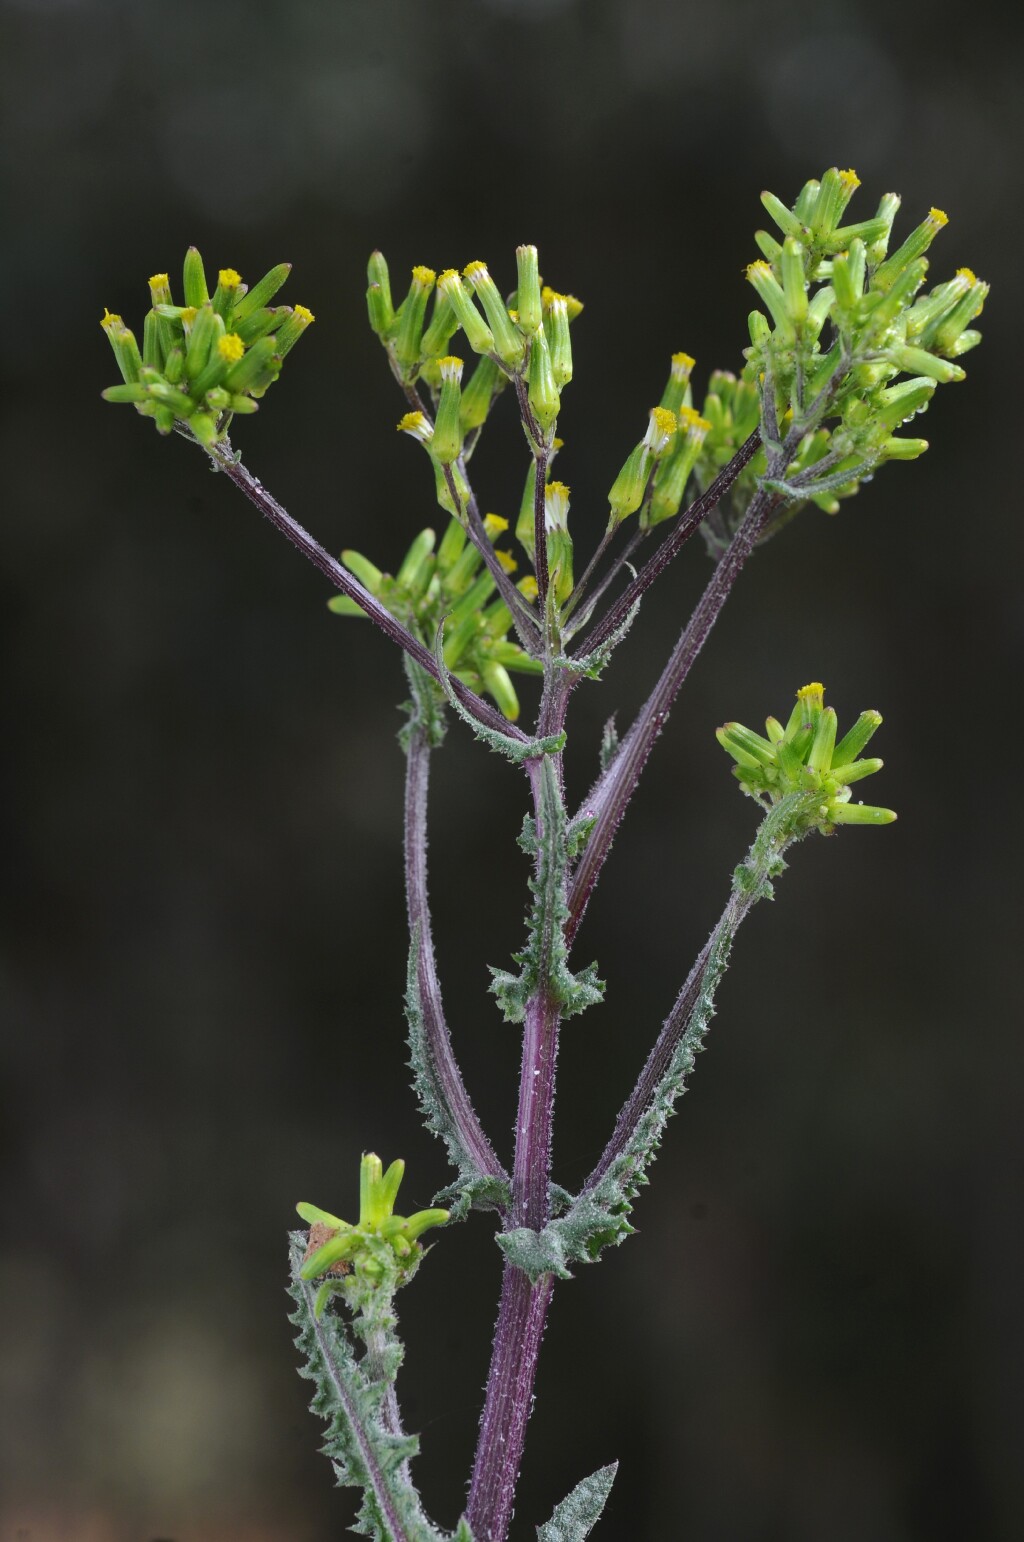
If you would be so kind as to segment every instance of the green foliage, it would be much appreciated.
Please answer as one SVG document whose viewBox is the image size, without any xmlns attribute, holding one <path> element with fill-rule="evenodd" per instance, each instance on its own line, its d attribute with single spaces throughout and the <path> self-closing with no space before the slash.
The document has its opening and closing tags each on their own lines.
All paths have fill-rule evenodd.
<svg viewBox="0 0 1024 1542">
<path fill-rule="evenodd" d="M 302 1232 L 291 1234 L 291 1279 L 288 1291 L 297 1306 L 289 1320 L 299 1329 L 296 1342 L 304 1361 L 299 1373 L 316 1384 L 311 1409 L 328 1422 L 323 1450 L 332 1462 L 339 1486 L 358 1487 L 364 1495 L 355 1529 L 378 1542 L 440 1542 L 440 1534 L 426 1521 L 407 1466 L 418 1450 L 418 1439 L 394 1431 L 388 1426 L 387 1393 L 393 1384 L 403 1353 L 391 1327 L 376 1318 L 371 1330 L 386 1338 L 386 1351 L 371 1359 L 369 1349 L 358 1359 L 347 1325 L 332 1311 L 317 1313 L 313 1286 L 301 1277 L 306 1236 Z M 355 1327 L 370 1339 L 371 1327 L 364 1320 Z"/>
<path fill-rule="evenodd" d="M 424 1253 L 417 1239 L 427 1230 L 448 1222 L 448 1211 L 437 1208 L 419 1211 L 406 1218 L 393 1212 L 404 1173 L 404 1161 L 397 1160 L 384 1172 L 379 1156 L 367 1152 L 360 1162 L 360 1219 L 353 1225 L 305 1201 L 296 1206 L 300 1216 L 318 1231 L 310 1237 L 310 1250 L 300 1269 L 302 1280 L 324 1279 L 317 1303 L 318 1314 L 332 1293 L 341 1293 L 349 1306 L 363 1314 L 371 1315 L 412 1277 Z"/>
<path fill-rule="evenodd" d="M 526 948 L 513 956 L 521 968 L 518 974 L 492 967 L 492 989 L 507 1022 L 522 1022 L 528 1001 L 539 991 L 558 1004 L 562 1018 L 573 1016 L 602 999 L 604 987 L 596 975 L 595 964 L 574 975 L 569 969 L 563 928 L 569 912 L 566 901 L 566 876 L 569 857 L 564 805 L 552 757 L 545 755 L 541 764 L 539 805 L 541 828 L 539 833 L 531 820 L 525 827 L 520 841 L 536 858 L 536 872 L 529 885 L 534 897 Z"/>
<path fill-rule="evenodd" d="M 466 722 L 476 737 L 497 753 L 502 754 L 514 765 L 521 765 L 528 761 L 559 753 L 565 744 L 565 732 L 532 739 L 524 737 L 515 738 L 489 726 L 473 716 L 458 698 L 451 684 L 450 673 L 445 664 L 443 650 L 443 622 L 437 633 L 434 651 L 443 690 L 455 712 Z"/>
<path fill-rule="evenodd" d="M 536 1529 L 538 1542 L 584 1542 L 600 1517 L 610 1493 L 618 1468 L 617 1462 L 600 1469 L 579 1483 L 569 1495 L 556 1508 L 550 1520 Z"/>
</svg>

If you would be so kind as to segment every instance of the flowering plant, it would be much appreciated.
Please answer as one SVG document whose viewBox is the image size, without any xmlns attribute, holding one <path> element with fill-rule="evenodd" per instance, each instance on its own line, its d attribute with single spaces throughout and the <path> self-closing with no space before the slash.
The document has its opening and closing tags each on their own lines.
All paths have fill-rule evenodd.
<svg viewBox="0 0 1024 1542">
<path fill-rule="evenodd" d="M 704 1036 L 738 927 L 785 869 L 789 849 L 811 833 L 892 822 L 893 811 L 855 800 L 853 788 L 883 763 L 861 755 L 882 719 L 868 710 L 842 737 L 819 683 L 802 686 L 787 722 L 769 716 L 764 736 L 731 721 L 717 731 L 742 788 L 763 814 L 746 857 L 735 869 L 724 911 L 681 986 L 593 1170 L 575 1194 L 554 1181 L 551 1156 L 557 1049 L 563 1025 L 604 997 L 596 965 L 575 966 L 572 950 L 609 850 L 669 711 L 740 573 L 756 549 L 809 504 L 831 515 L 888 461 L 917 459 L 927 442 L 898 430 L 926 409 L 937 387 L 960 380 L 988 288 L 967 268 L 928 288 L 928 251 L 947 218 L 935 209 L 893 249 L 897 196 L 885 194 L 871 218 L 844 223 L 857 176 L 834 168 L 804 186 L 793 205 L 761 195 L 778 233 L 760 231 L 747 278 L 757 298 L 741 370 L 713 372 L 697 407 L 689 355 L 673 353 L 660 398 L 610 486 L 606 520 L 586 533 L 593 548 L 578 577 L 569 485 L 552 477 L 562 394 L 573 378 L 572 335 L 582 304 L 542 282 L 536 247 L 518 247 L 516 287 L 505 294 L 482 261 L 440 273 L 419 264 L 397 306 L 383 255 L 369 259 L 368 315 L 407 408 L 397 426 L 423 453 L 444 528 L 416 531 L 394 575 L 354 550 L 333 559 L 250 473 L 228 437 L 236 415 L 254 414 L 313 315 L 306 307 L 270 305 L 290 272 L 282 263 L 249 289 L 234 269 L 222 269 L 211 297 L 199 252 L 186 255 L 180 307 L 164 273 L 154 276 L 141 347 L 118 315 L 102 318 L 123 379 L 104 394 L 192 441 L 335 585 L 332 612 L 369 620 L 402 649 L 407 678 L 405 846 L 410 949 L 405 998 L 414 1086 L 426 1126 L 444 1141 L 455 1176 L 433 1205 L 406 1218 L 393 1212 L 404 1165 L 364 1155 L 356 1224 L 304 1202 L 290 1248 L 294 1319 L 339 1481 L 361 1489 L 360 1530 L 388 1542 L 425 1542 L 442 1534 L 426 1516 L 410 1471 L 419 1444 L 403 1428 L 395 1384 L 402 1358 L 394 1301 L 423 1259 L 422 1235 L 484 1210 L 496 1215 L 504 1273 L 491 1366 L 460 1542 L 502 1542 L 508 1533 L 544 1324 L 555 1284 L 631 1234 L 630 1214 Z M 427 796 L 430 762 L 445 740 L 450 712 L 525 775 L 530 799 L 520 843 L 533 862 L 526 940 L 509 968 L 493 967 L 491 989 L 505 1021 L 522 1026 L 522 1065 L 512 1161 L 503 1161 L 474 1111 L 445 1020 L 427 893 Z M 609 725 L 595 782 L 574 807 L 562 771 L 569 705 L 578 686 L 596 680 L 633 625 L 643 597 L 698 529 L 713 564 L 705 589 L 643 706 L 621 740 Z M 473 450 L 504 393 L 513 396 L 526 441 L 525 466 L 499 499 L 505 513 L 484 513 L 470 476 Z M 579 1483 L 537 1534 L 545 1542 L 582 1542 L 599 1517 L 615 1475 L 611 1465 Z M 526 730 L 513 674 L 539 682 L 539 704 Z M 451 348 L 460 332 L 473 368 Z"/>
</svg>

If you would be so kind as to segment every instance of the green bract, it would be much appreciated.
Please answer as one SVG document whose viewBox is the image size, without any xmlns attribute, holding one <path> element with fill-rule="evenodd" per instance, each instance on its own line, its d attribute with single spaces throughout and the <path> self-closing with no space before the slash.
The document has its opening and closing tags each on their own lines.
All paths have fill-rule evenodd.
<svg viewBox="0 0 1024 1542">
<path fill-rule="evenodd" d="M 823 707 L 824 687 L 816 681 L 797 691 L 797 702 L 785 727 L 773 716 L 766 720 L 767 739 L 733 721 L 715 731 L 721 745 L 737 763 L 734 773 L 745 792 L 767 808 L 794 794 L 805 794 L 805 800 L 794 805 L 791 837 L 815 829 L 829 835 L 838 824 L 885 825 L 897 818 L 893 810 L 851 802 L 851 784 L 882 769 L 881 759 L 857 759 L 883 719 L 876 711 L 866 711 L 837 745 L 836 740 L 837 721 L 834 709 Z"/>
<path fill-rule="evenodd" d="M 282 360 L 315 317 L 303 305 L 269 307 L 267 303 L 287 280 L 291 264 L 279 264 L 250 289 L 233 268 L 221 269 L 211 298 L 200 253 L 192 246 L 186 255 L 183 271 L 184 305 L 175 305 L 167 273 L 155 274 L 149 281 L 152 306 L 145 319 L 141 355 L 135 337 L 120 316 L 106 311 L 101 322 L 114 351 L 124 382 L 102 392 L 108 401 L 134 404 L 139 412 L 154 419 L 159 432 L 166 434 L 180 423 L 206 446 L 225 439 L 233 415 L 256 412 L 258 400 L 280 373 Z"/>
<path fill-rule="evenodd" d="M 426 1209 L 406 1218 L 392 1213 L 404 1172 L 404 1161 L 394 1161 L 384 1173 L 380 1158 L 371 1152 L 363 1156 L 360 1169 L 360 1216 L 355 1226 L 309 1203 L 297 1204 L 297 1212 L 310 1226 L 309 1247 L 299 1272 L 301 1279 L 308 1281 L 327 1276 L 316 1301 L 317 1316 L 333 1291 L 357 1298 L 367 1288 L 393 1290 L 408 1281 L 423 1255 L 418 1239 L 426 1230 L 446 1223 L 450 1216 L 446 1209 Z"/>
</svg>

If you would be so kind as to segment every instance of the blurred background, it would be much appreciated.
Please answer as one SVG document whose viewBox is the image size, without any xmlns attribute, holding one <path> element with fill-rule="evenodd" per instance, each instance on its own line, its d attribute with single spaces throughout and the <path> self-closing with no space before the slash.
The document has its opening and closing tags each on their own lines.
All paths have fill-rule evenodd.
<svg viewBox="0 0 1024 1542">
<path fill-rule="evenodd" d="M 843 722 L 877 706 L 886 770 L 870 792 L 901 813 L 896 827 L 807 843 L 742 934 L 708 1046 L 634 1218 L 641 1234 L 555 1295 L 513 1535 L 524 1540 L 578 1479 L 617 1456 L 621 1472 L 599 1536 L 725 1542 L 1010 1542 L 1024 1527 L 1019 924 L 1021 801 L 1014 779 L 1023 616 L 1014 417 L 1000 418 L 1017 359 L 1022 56 L 1016 18 L 937 0 L 926 11 L 855 0 L 699 6 L 688 0 L 329 0 L 0 0 L 5 330 L 0 576 L 4 658 L 2 1037 L 3 1251 L 0 1260 L 0 1539 L 83 1542 L 329 1542 L 352 1521 L 352 1493 L 334 1490 L 286 1322 L 284 1237 L 300 1198 L 351 1214 L 362 1150 L 408 1161 L 403 1209 L 426 1203 L 447 1178 L 442 1149 L 420 1129 L 404 1064 L 399 657 L 367 626 L 328 614 L 329 588 L 192 449 L 98 396 L 117 374 L 98 322 L 105 305 L 141 327 L 150 272 L 179 269 L 188 243 L 252 281 L 278 260 L 295 263 L 285 300 L 308 303 L 318 320 L 257 416 L 236 425 L 245 461 L 330 550 L 352 545 L 392 569 L 415 532 L 438 517 L 421 453 L 393 429 L 404 407 L 364 318 L 365 257 L 381 245 L 396 276 L 481 259 L 511 288 L 517 242 L 537 242 L 546 280 L 583 298 L 557 473 L 572 485 L 577 552 L 603 527 L 606 490 L 659 396 L 672 350 L 697 355 L 697 378 L 741 363 L 761 187 L 787 198 L 831 163 L 859 171 L 858 218 L 889 188 L 904 194 L 903 233 L 935 203 L 951 217 L 932 254 L 937 278 L 967 263 L 995 286 L 966 382 L 938 393 L 923 462 L 891 466 L 834 520 L 810 509 L 755 558 L 686 687 L 615 848 L 576 955 L 600 960 L 608 1003 L 565 1030 L 556 1177 L 570 1187 L 584 1176 L 684 974 L 715 920 L 755 822 L 712 735 L 718 722 L 787 712 L 796 686 L 820 677 Z M 521 941 L 527 864 L 513 843 L 525 807 L 522 779 L 454 726 L 434 777 L 431 857 L 440 961 L 452 1027 L 480 1113 L 508 1153 L 519 1045 L 488 997 L 485 963 L 504 964 Z M 442 1238 L 400 1306 L 409 1353 L 399 1386 L 428 1508 L 453 1527 L 472 1456 L 500 1271 L 490 1219 L 479 1216 Z M 583 795 L 607 715 L 630 721 L 709 571 L 696 540 L 654 594 L 602 685 L 578 693 L 570 785 Z M 526 462 L 507 400 L 473 464 L 485 508 L 514 515 Z"/>
</svg>

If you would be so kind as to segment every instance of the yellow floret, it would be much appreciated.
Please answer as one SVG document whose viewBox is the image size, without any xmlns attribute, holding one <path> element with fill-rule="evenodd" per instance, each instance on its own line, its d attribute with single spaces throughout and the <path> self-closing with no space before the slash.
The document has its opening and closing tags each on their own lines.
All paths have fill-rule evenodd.
<svg viewBox="0 0 1024 1542">
<path fill-rule="evenodd" d="M 241 359 L 245 351 L 245 346 L 241 337 L 233 333 L 229 333 L 217 340 L 217 349 L 222 359 L 229 363 L 235 363 Z"/>
<path fill-rule="evenodd" d="M 972 288 L 977 285 L 978 281 L 974 271 L 967 267 L 960 267 L 956 272 L 956 277 L 965 279 Z"/>
<path fill-rule="evenodd" d="M 532 575 L 527 575 L 517 583 L 517 587 L 519 591 L 530 604 L 537 599 L 538 593 L 538 586 L 536 578 Z"/>
<path fill-rule="evenodd" d="M 428 288 L 434 284 L 436 276 L 434 270 L 424 265 L 417 265 L 412 270 L 412 277 L 415 283 L 423 287 Z"/>
<path fill-rule="evenodd" d="M 398 431 L 406 432 L 425 442 L 432 436 L 432 429 L 422 410 L 406 413 L 396 426 Z"/>
<path fill-rule="evenodd" d="M 148 279 L 148 284 L 155 288 L 160 288 L 169 285 L 169 277 L 167 273 L 159 273 L 152 276 Z"/>
<path fill-rule="evenodd" d="M 194 323 L 197 315 L 197 308 L 189 306 L 182 309 L 180 319 L 184 326 L 189 327 Z"/>
<path fill-rule="evenodd" d="M 687 380 L 695 364 L 695 359 L 683 351 L 672 354 L 671 361 L 671 374 L 675 380 Z"/>
<path fill-rule="evenodd" d="M 938 227 L 945 226 L 948 222 L 948 216 L 943 210 L 932 207 L 929 212 L 929 220 Z"/>
<path fill-rule="evenodd" d="M 679 411 L 679 427 L 690 434 L 700 433 L 702 437 L 711 430 L 712 426 L 711 422 L 703 417 L 692 407 L 682 406 Z"/>
<path fill-rule="evenodd" d="M 503 570 L 506 574 L 510 574 L 516 571 L 518 566 L 517 562 L 510 552 L 503 550 L 497 550 L 496 555 Z"/>
<path fill-rule="evenodd" d="M 506 531 L 509 527 L 509 521 L 505 518 L 493 513 L 489 513 L 484 516 L 484 526 L 487 534 L 492 541 L 500 534 Z"/>
<path fill-rule="evenodd" d="M 475 260 L 466 265 L 463 271 L 463 276 L 473 282 L 478 278 L 485 279 L 489 276 L 487 265 L 483 261 Z"/>
<path fill-rule="evenodd" d="M 844 186 L 854 190 L 861 185 L 860 180 L 856 172 L 852 169 L 848 169 L 839 171 L 839 177 Z"/>
<path fill-rule="evenodd" d="M 242 282 L 240 274 L 232 268 L 226 268 L 219 271 L 218 277 L 220 286 L 225 289 L 233 289 L 238 287 Z"/>
<path fill-rule="evenodd" d="M 310 324 L 316 319 L 311 310 L 305 306 L 297 303 L 293 308 L 293 316 L 305 326 Z"/>
<path fill-rule="evenodd" d="M 801 701 L 810 701 L 822 706 L 825 687 L 819 682 L 812 682 L 797 690 L 797 698 Z"/>
<path fill-rule="evenodd" d="M 675 433 L 677 425 L 675 413 L 670 410 L 659 406 L 651 409 L 650 416 L 654 429 L 658 435 L 670 437 Z"/>
<path fill-rule="evenodd" d="M 119 326 L 123 325 L 122 317 L 116 313 L 112 313 L 105 307 L 104 315 L 101 319 L 101 325 L 104 329 L 108 329 L 116 325 Z"/>
</svg>

